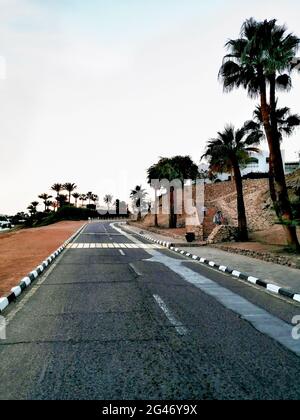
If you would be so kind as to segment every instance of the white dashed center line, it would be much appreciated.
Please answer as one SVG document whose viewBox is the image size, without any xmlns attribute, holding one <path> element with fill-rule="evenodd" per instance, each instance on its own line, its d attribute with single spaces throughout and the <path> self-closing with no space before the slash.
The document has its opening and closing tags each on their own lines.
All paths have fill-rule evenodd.
<svg viewBox="0 0 300 420">
<path fill-rule="evenodd" d="M 123 250 L 119 249 L 120 254 L 123 256 L 125 256 L 125 254 Z"/>
</svg>

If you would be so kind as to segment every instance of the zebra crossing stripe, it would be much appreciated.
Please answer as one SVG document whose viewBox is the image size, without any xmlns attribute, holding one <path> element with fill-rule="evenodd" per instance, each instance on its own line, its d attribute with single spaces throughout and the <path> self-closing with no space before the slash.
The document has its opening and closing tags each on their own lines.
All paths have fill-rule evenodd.
<svg viewBox="0 0 300 420">
<path fill-rule="evenodd" d="M 123 249 L 161 249 L 162 247 L 161 245 L 155 244 L 143 244 L 121 243 L 74 243 L 72 244 L 68 244 L 66 247 L 69 249 Z"/>
</svg>

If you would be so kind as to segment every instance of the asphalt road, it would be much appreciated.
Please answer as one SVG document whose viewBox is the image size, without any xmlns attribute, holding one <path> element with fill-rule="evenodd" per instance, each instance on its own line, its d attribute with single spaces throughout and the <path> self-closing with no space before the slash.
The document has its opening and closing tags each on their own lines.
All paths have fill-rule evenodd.
<svg viewBox="0 0 300 420">
<path fill-rule="evenodd" d="M 6 340 L 0 341 L 0 399 L 205 399 L 300 399 L 300 357 L 296 355 L 300 341 L 294 341 L 295 348 L 289 348 L 279 341 L 283 338 L 293 346 L 286 335 L 287 326 L 292 331 L 291 318 L 300 314 L 300 307 L 270 296 L 220 273 L 191 262 L 165 249 L 158 249 L 153 245 L 122 233 L 107 223 L 92 223 L 87 226 L 74 243 L 22 298 L 4 314 L 8 323 Z"/>
</svg>

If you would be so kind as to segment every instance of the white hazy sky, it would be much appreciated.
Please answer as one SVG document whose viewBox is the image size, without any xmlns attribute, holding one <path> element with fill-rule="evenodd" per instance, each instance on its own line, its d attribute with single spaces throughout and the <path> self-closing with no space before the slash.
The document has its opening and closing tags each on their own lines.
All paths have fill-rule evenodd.
<svg viewBox="0 0 300 420">
<path fill-rule="evenodd" d="M 146 185 L 146 169 L 161 157 L 187 153 L 198 163 L 207 140 L 230 122 L 238 126 L 251 117 L 255 104 L 243 91 L 224 95 L 217 77 L 227 39 L 237 37 L 243 20 L 252 16 L 258 19 L 276 18 L 299 36 L 300 4 L 298 0 L 252 0 L 248 2 L 229 0 L 0 0 L 0 117 L 0 213 L 12 213 L 23 210 L 39 193 L 48 192 L 53 182 L 76 182 L 80 192 L 92 191 L 102 197 L 107 193 L 128 201 L 128 190 L 138 184 Z M 294 112 L 300 113 L 299 104 L 300 76 L 295 75 L 293 92 L 281 95 L 280 104 L 290 106 Z M 294 159 L 299 148 L 298 134 L 284 143 L 288 159 Z M 3 74 L 4 59 L 6 63 L 6 78 Z"/>
</svg>

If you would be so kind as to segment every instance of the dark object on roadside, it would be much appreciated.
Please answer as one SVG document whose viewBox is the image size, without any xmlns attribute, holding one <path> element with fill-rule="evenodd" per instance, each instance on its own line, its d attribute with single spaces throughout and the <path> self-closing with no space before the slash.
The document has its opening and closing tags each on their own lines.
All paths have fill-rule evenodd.
<svg viewBox="0 0 300 420">
<path fill-rule="evenodd" d="M 252 172 L 247 174 L 242 177 L 245 180 L 250 179 L 254 180 L 261 179 L 268 179 L 269 177 L 269 173 L 262 173 L 256 172 Z"/>
<path fill-rule="evenodd" d="M 186 241 L 189 243 L 193 242 L 194 240 L 195 242 L 195 233 L 193 232 L 188 232 L 187 234 L 186 232 L 185 238 L 186 236 Z"/>
</svg>

